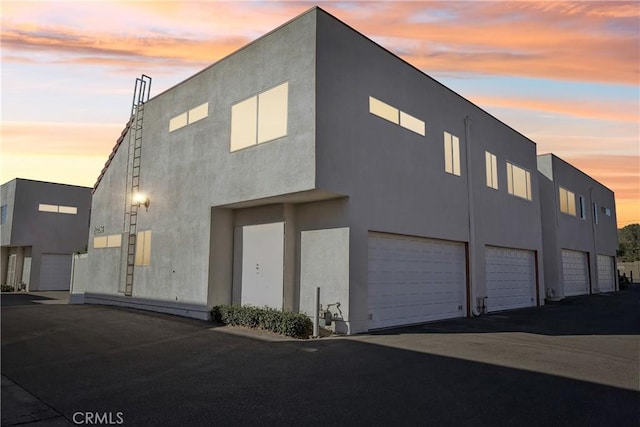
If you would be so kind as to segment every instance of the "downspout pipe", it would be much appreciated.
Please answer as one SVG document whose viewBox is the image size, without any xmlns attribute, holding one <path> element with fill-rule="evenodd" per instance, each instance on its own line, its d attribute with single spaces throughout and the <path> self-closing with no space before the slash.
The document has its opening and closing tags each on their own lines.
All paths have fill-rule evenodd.
<svg viewBox="0 0 640 427">
<path fill-rule="evenodd" d="M 593 269 L 590 269 L 590 274 L 592 270 L 593 281 L 590 276 L 589 281 L 591 285 L 590 288 L 590 294 L 594 293 L 594 284 L 595 282 L 599 293 L 600 291 L 599 275 L 598 256 L 598 252 L 597 231 L 595 221 L 592 217 L 591 224 L 592 237 L 593 249 L 593 257 L 589 260 L 593 265 Z M 593 187 L 589 187 L 589 202 L 591 206 L 592 215 L 596 215 L 593 208 Z M 588 211 L 585 205 L 585 209 L 588 213 Z"/>
<path fill-rule="evenodd" d="M 474 316 L 479 316 L 482 314 L 478 309 L 475 296 L 476 259 L 475 240 L 475 221 L 473 195 L 472 174 L 471 147 L 471 127 L 472 121 L 469 116 L 465 116 L 464 120 L 465 126 L 465 140 L 466 162 L 466 176 L 468 196 L 468 217 L 469 239 L 469 292 L 471 311 Z"/>
</svg>

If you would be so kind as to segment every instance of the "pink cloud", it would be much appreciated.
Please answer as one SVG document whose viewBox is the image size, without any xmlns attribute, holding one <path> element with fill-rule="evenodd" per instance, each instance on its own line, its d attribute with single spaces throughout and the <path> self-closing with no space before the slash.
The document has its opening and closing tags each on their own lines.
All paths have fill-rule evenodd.
<svg viewBox="0 0 640 427">
<path fill-rule="evenodd" d="M 368 2 L 337 3 L 327 2 L 326 9 L 368 36 L 389 39 L 388 47 L 427 72 L 461 72 L 620 83 L 637 85 L 640 60 L 638 30 L 638 8 L 625 3 L 471 2 Z M 86 29 L 80 20 L 77 26 L 32 22 L 29 13 L 18 13 L 18 19 L 3 22 L 3 48 L 11 52 L 37 51 L 81 56 L 140 57 L 214 62 L 267 31 L 285 22 L 309 7 L 311 3 L 285 2 L 249 3 L 204 2 L 160 2 L 104 3 L 105 15 L 122 19 L 107 19 L 109 26 L 99 20 L 94 28 Z M 139 28 L 117 26 L 120 21 L 127 23 L 130 16 L 139 16 Z M 85 8 L 77 15 L 96 21 L 95 11 Z M 67 16 L 75 16 L 71 9 Z"/>
</svg>

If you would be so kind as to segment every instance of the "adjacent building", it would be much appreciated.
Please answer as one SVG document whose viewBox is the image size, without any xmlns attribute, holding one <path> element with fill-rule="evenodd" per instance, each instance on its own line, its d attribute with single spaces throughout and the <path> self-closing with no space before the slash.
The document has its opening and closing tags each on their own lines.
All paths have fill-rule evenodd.
<svg viewBox="0 0 640 427">
<path fill-rule="evenodd" d="M 163 93 L 147 100 L 148 77 L 139 78 L 131 117 L 94 188 L 87 267 L 91 281 L 80 287 L 85 302 L 128 306 L 206 318 L 211 305 L 232 303 L 274 307 L 313 313 L 315 289 L 321 288 L 321 305 L 332 313 L 338 331 L 349 333 L 544 304 L 547 263 L 544 259 L 542 192 L 535 143 L 322 10 L 316 7 Z"/>
<path fill-rule="evenodd" d="M 614 192 L 566 162 L 552 154 L 538 155 L 538 163 L 541 198 L 545 280 L 548 298 L 556 299 L 571 296 L 614 291 L 617 286 L 616 251 L 618 247 Z"/>
<path fill-rule="evenodd" d="M 2 283 L 20 289 L 35 291 L 60 290 L 68 290 L 71 274 L 72 253 L 87 250 L 92 188 L 37 181 L 17 178 L 2 185 L 0 191 L 1 277 Z"/>
</svg>

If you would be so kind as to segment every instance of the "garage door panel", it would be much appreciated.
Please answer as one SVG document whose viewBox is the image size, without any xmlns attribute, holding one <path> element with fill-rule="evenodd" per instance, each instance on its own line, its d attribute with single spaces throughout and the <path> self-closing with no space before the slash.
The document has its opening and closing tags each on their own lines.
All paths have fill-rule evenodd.
<svg viewBox="0 0 640 427">
<path fill-rule="evenodd" d="M 583 252 L 563 249 L 562 254 L 563 279 L 564 287 L 564 296 L 570 296 L 589 294 L 588 260 L 587 253 Z"/>
<path fill-rule="evenodd" d="M 600 292 L 611 292 L 615 290 L 614 262 L 613 257 L 604 255 L 598 255 L 598 287 Z"/>
<path fill-rule="evenodd" d="M 56 290 L 67 290 L 70 288 L 71 268 L 71 255 L 65 254 L 43 254 L 41 260 L 39 285 L 37 289 L 41 291 Z"/>
<path fill-rule="evenodd" d="M 370 329 L 422 322 L 466 315 L 466 279 L 465 274 L 466 264 L 464 244 L 428 239 L 373 233 L 369 234 L 369 270 L 368 274 Z"/>
<path fill-rule="evenodd" d="M 535 306 L 536 279 L 535 272 L 535 252 L 511 248 L 493 247 L 487 246 L 485 254 L 487 289 L 487 308 L 489 312 Z"/>
</svg>

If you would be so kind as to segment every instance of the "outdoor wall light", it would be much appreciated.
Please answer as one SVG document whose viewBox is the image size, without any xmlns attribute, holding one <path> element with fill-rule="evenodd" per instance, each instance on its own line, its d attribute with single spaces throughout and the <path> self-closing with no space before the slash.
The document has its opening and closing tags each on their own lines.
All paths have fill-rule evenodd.
<svg viewBox="0 0 640 427">
<path fill-rule="evenodd" d="M 146 209 L 147 212 L 150 204 L 150 200 L 148 196 L 142 193 L 135 193 L 133 197 L 133 204 L 137 204 L 138 208 L 142 205 L 144 205 Z"/>
</svg>

